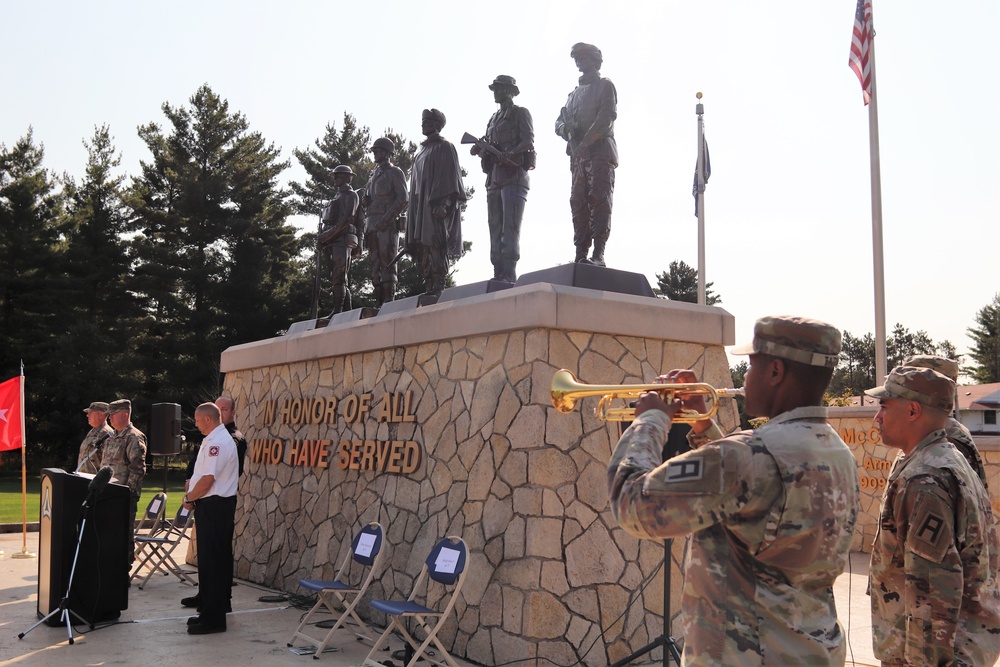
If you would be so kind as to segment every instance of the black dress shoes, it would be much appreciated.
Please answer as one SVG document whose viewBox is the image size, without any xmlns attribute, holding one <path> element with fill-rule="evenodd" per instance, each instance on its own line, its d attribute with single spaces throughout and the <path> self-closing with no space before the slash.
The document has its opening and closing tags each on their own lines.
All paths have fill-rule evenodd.
<svg viewBox="0 0 1000 667">
<path fill-rule="evenodd" d="M 195 635 L 199 635 L 219 633 L 228 631 L 225 623 L 219 624 L 212 624 L 201 622 L 188 626 L 187 634 Z"/>
</svg>

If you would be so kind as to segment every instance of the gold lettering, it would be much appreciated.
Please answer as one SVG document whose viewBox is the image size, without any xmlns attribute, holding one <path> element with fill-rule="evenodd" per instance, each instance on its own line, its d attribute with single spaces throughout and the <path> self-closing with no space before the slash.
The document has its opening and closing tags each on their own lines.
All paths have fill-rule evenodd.
<svg viewBox="0 0 1000 667">
<path fill-rule="evenodd" d="M 358 418 L 358 407 L 359 401 L 357 395 L 349 395 L 344 401 L 344 406 L 343 413 L 345 422 L 349 424 L 355 423 Z"/>
<path fill-rule="evenodd" d="M 415 441 L 407 441 L 405 444 L 405 461 L 402 467 L 402 472 L 405 474 L 409 474 L 415 471 L 421 462 L 421 450 Z"/>
<path fill-rule="evenodd" d="M 330 454 L 329 447 L 332 441 L 324 439 L 317 441 L 317 447 L 316 458 L 313 465 L 325 469 L 329 467 L 329 458 Z"/>
<path fill-rule="evenodd" d="M 379 412 L 377 418 L 377 422 L 381 423 L 394 421 L 392 419 L 393 394 L 386 394 L 381 403 Z"/>
<path fill-rule="evenodd" d="M 280 422 L 283 424 L 290 424 L 291 400 L 292 399 L 286 398 L 282 402 L 282 406 L 280 414 Z"/>
<path fill-rule="evenodd" d="M 369 391 L 360 395 L 359 400 L 358 421 L 362 420 L 371 412 L 371 403 L 372 395 Z"/>
<path fill-rule="evenodd" d="M 391 445 L 391 441 L 377 441 L 377 471 L 381 473 L 385 471 Z"/>
<path fill-rule="evenodd" d="M 337 399 L 334 397 L 328 397 L 325 402 L 325 413 L 322 424 L 323 423 L 328 425 L 336 423 L 336 413 Z"/>
<path fill-rule="evenodd" d="M 374 457 L 376 449 L 375 441 L 370 440 L 364 440 L 362 454 L 360 461 L 360 470 L 374 470 L 375 466 Z"/>
<path fill-rule="evenodd" d="M 359 470 L 360 466 L 359 459 L 364 442 L 360 440 L 355 440 L 351 442 L 351 451 L 349 468 L 353 470 Z"/>
<path fill-rule="evenodd" d="M 403 441 L 392 441 L 388 463 L 386 467 L 386 472 L 393 473 L 397 473 L 401 472 L 401 467 L 400 463 L 403 457 L 404 453 L 403 447 L 404 443 Z"/>
<path fill-rule="evenodd" d="M 283 441 L 279 439 L 272 439 L 271 442 L 270 453 L 271 463 L 276 464 L 282 461 L 284 451 Z"/>
<path fill-rule="evenodd" d="M 275 411 L 277 400 L 272 401 L 265 401 L 261 417 L 263 424 L 269 425 L 274 423 Z"/>
<path fill-rule="evenodd" d="M 340 442 L 338 450 L 339 450 L 338 467 L 343 470 L 347 470 L 349 466 L 350 450 L 350 441 L 344 440 Z"/>
<path fill-rule="evenodd" d="M 407 391 L 404 395 L 404 408 L 402 422 L 416 422 L 416 414 L 412 410 L 413 408 L 412 403 L 413 391 Z"/>
</svg>

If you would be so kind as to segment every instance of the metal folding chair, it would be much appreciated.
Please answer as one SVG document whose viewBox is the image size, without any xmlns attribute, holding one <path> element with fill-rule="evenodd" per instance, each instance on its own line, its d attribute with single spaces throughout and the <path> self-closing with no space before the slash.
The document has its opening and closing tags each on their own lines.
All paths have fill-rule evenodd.
<svg viewBox="0 0 1000 667">
<path fill-rule="evenodd" d="M 373 600 L 370 606 L 389 615 L 390 623 L 361 664 L 381 667 L 374 658 L 393 631 L 398 631 L 415 652 L 406 667 L 414 667 L 418 660 L 425 660 L 434 664 L 459 667 L 436 636 L 448 618 L 457 600 L 466 576 L 467 545 L 461 537 L 449 536 L 438 542 L 427 557 L 410 594 L 406 601 Z M 437 604 L 444 605 L 443 609 L 434 610 L 415 601 L 422 590 L 422 599 L 428 600 L 427 589 L 431 580 L 450 589 L 450 596 L 446 590 Z M 416 641 L 403 623 L 402 619 L 414 619 L 417 628 L 427 636 L 421 644 Z M 432 642 L 444 660 L 434 660 L 423 654 Z"/>
<path fill-rule="evenodd" d="M 368 627 L 357 615 L 355 610 L 370 584 L 382 558 L 383 529 L 380 523 L 372 522 L 362 527 L 353 538 L 350 549 L 343 559 L 333 580 L 299 579 L 299 585 L 317 593 L 317 601 L 299 624 L 288 643 L 291 647 L 295 639 L 300 637 L 318 645 L 313 657 L 318 659 L 329 643 L 335 631 L 345 626 L 348 618 L 352 619 L 356 627 L 353 631 L 358 638 L 373 641 L 373 634 Z M 322 608 L 328 610 L 337 620 L 322 641 L 304 631 L 316 612 Z M 357 584 L 351 584 L 353 570 L 357 570 Z M 343 607 L 343 611 L 338 611 L 337 605 Z M 361 568 L 354 568 L 355 562 Z"/>
<path fill-rule="evenodd" d="M 173 574 L 183 581 L 196 585 L 196 581 L 190 577 L 188 572 L 181 567 L 172 556 L 173 551 L 186 535 L 189 528 L 194 522 L 194 513 L 186 509 L 181 504 L 173 521 L 164 519 L 157 534 L 145 536 L 136 536 L 135 540 L 137 553 L 143 553 L 143 558 L 138 561 L 130 576 L 130 581 L 135 579 L 145 566 L 148 570 L 137 587 L 141 590 L 155 572 L 161 572 L 165 575 Z"/>
</svg>

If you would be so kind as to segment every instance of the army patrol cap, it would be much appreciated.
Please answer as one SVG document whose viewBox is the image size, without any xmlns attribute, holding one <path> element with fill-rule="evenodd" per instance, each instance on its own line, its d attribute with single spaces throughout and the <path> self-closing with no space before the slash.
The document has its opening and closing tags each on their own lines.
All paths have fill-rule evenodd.
<svg viewBox="0 0 1000 667">
<path fill-rule="evenodd" d="M 126 399 L 120 399 L 110 403 L 108 411 L 109 413 L 113 413 L 121 411 L 131 411 L 131 404 L 130 400 Z"/>
<path fill-rule="evenodd" d="M 814 366 L 834 368 L 838 365 L 841 348 L 841 334 L 839 330 L 827 323 L 807 318 L 788 316 L 766 316 L 756 320 L 753 340 L 750 344 L 737 347 L 730 352 L 735 355 L 765 354 Z"/>
<path fill-rule="evenodd" d="M 882 386 L 867 390 L 865 394 L 879 399 L 886 398 L 900 398 L 918 402 L 928 407 L 948 412 L 952 411 L 956 385 L 949 377 L 929 368 L 902 366 L 892 370 Z"/>
<path fill-rule="evenodd" d="M 83 410 L 85 413 L 94 412 L 105 412 L 105 413 L 109 411 L 109 404 L 105 402 L 92 402 L 88 407 Z"/>
<path fill-rule="evenodd" d="M 395 151 L 395 147 L 392 141 L 387 138 L 383 137 L 375 140 L 372 145 L 370 150 L 381 149 L 386 151 L 391 154 Z"/>
<path fill-rule="evenodd" d="M 446 117 L 439 109 L 424 109 L 422 113 L 422 120 L 426 120 L 431 119 L 437 121 L 441 128 L 445 127 L 446 121 Z"/>
<path fill-rule="evenodd" d="M 498 75 L 490 85 L 488 86 L 491 91 L 495 91 L 497 87 L 506 87 L 512 90 L 512 96 L 517 96 L 519 93 L 519 89 L 513 76 L 505 75 Z"/>
<path fill-rule="evenodd" d="M 959 365 L 957 361 L 944 357 L 936 355 L 913 355 L 905 359 L 901 366 L 925 368 L 929 368 L 938 372 L 949 378 L 954 382 L 957 382 L 959 370 Z"/>
</svg>

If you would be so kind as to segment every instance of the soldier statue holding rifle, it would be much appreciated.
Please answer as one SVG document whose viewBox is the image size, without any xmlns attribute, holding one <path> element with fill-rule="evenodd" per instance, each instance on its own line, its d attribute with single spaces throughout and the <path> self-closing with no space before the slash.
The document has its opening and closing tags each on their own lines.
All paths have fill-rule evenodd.
<svg viewBox="0 0 1000 667">
<path fill-rule="evenodd" d="M 514 77 L 499 74 L 489 86 L 500 108 L 489 120 L 485 136 L 480 140 L 466 133 L 461 143 L 472 143 L 471 154 L 481 156 L 483 170 L 486 174 L 487 201 L 491 246 L 490 258 L 494 268 L 494 279 L 509 282 L 516 282 L 516 265 L 519 258 L 519 235 L 529 184 L 528 171 L 534 168 L 533 125 L 531 116 L 527 109 L 514 105 L 512 98 L 520 93 Z"/>
</svg>

